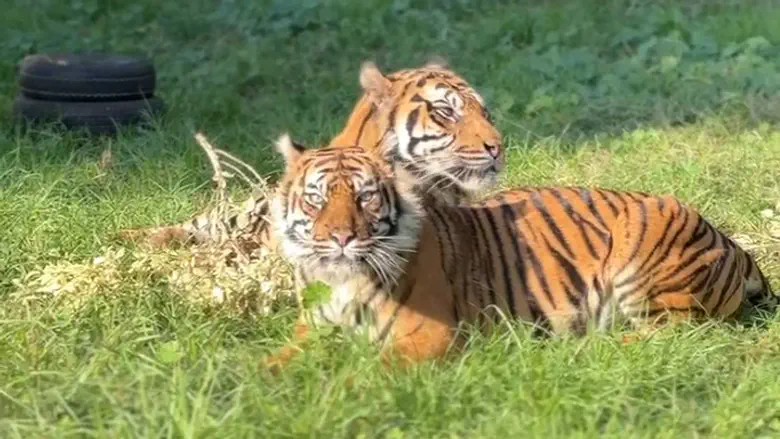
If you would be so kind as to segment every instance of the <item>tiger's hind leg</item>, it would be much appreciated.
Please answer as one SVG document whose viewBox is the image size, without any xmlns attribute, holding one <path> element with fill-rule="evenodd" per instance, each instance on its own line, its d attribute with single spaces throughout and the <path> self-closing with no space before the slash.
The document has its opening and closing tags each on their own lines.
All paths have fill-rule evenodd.
<svg viewBox="0 0 780 439">
<path fill-rule="evenodd" d="M 211 209 L 203 212 L 189 220 L 178 224 L 121 230 L 117 236 L 121 240 L 137 242 L 158 249 L 181 246 L 198 245 L 211 242 L 218 243 L 225 237 L 213 230 L 215 209 Z M 242 203 L 240 210 L 229 215 L 224 220 L 222 225 L 230 236 L 238 241 L 247 253 L 256 248 L 265 247 L 272 249 L 275 245 L 272 240 L 270 224 L 266 218 L 269 213 L 269 200 L 264 194 L 254 194 Z"/>
<path fill-rule="evenodd" d="M 134 229 L 123 229 L 118 234 L 119 239 L 125 241 L 132 241 L 141 243 L 155 249 L 170 248 L 203 242 L 207 239 L 185 226 L 188 224 L 178 225 L 153 227 Z"/>
<path fill-rule="evenodd" d="M 745 303 L 752 308 L 763 311 L 775 312 L 780 306 L 780 298 L 771 288 L 768 281 L 756 263 L 752 256 L 745 252 L 745 257 L 747 260 L 747 274 L 745 284 Z"/>
<path fill-rule="evenodd" d="M 611 248 L 603 269 L 604 283 L 609 286 L 618 312 L 629 319 L 636 327 L 655 328 L 684 321 L 734 317 L 744 300 L 748 265 L 744 252 L 708 223 L 694 210 L 681 204 L 672 197 L 656 198 L 649 197 L 630 204 L 620 215 L 613 230 Z"/>
<path fill-rule="evenodd" d="M 674 291 L 655 297 L 652 286 L 637 286 L 630 295 L 625 294 L 617 298 L 614 313 L 617 319 L 626 323 L 628 332 L 623 334 L 623 342 L 629 342 L 649 338 L 658 331 L 667 328 L 673 328 L 685 324 L 700 323 L 706 320 L 708 315 L 697 301 L 694 294 L 686 290 Z"/>
</svg>

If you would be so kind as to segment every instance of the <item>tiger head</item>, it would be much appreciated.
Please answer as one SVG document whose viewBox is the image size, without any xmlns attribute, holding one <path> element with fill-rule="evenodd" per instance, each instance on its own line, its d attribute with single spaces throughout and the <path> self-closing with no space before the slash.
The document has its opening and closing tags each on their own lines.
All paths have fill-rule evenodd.
<svg viewBox="0 0 780 439">
<path fill-rule="evenodd" d="M 381 149 L 385 158 L 403 166 L 417 177 L 421 189 L 438 195 L 453 196 L 456 202 L 465 197 L 471 197 L 495 184 L 498 175 L 504 165 L 504 154 L 500 133 L 492 123 L 482 97 L 462 78 L 440 62 L 429 63 L 421 68 L 403 70 L 385 75 L 372 63 L 363 63 L 360 74 L 360 82 L 364 92 L 364 98 L 372 103 L 381 133 Z"/>
<path fill-rule="evenodd" d="M 286 134 L 277 141 L 277 149 L 285 157 L 286 169 L 272 202 L 272 222 L 283 252 L 302 272 L 305 279 L 323 281 L 330 284 L 338 284 L 346 282 L 358 274 L 363 273 L 384 284 L 393 283 L 403 269 L 404 255 L 415 250 L 420 222 L 419 205 L 413 191 L 414 178 L 410 176 L 402 180 L 397 179 L 387 162 L 370 151 L 360 147 L 327 147 L 319 149 L 306 149 L 292 141 Z"/>
</svg>

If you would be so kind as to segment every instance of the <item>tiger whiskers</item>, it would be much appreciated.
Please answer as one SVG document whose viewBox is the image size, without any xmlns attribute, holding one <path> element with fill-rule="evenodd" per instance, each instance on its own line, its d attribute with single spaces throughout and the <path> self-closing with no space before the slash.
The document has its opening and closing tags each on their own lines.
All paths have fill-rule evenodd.
<svg viewBox="0 0 780 439">
<path fill-rule="evenodd" d="M 383 285 L 396 285 L 398 277 L 403 273 L 408 260 L 403 254 L 413 251 L 414 240 L 408 239 L 401 237 L 377 237 L 382 239 L 375 237 L 372 241 L 366 245 L 356 248 L 352 248 L 349 253 L 355 258 L 366 264 Z"/>
<path fill-rule="evenodd" d="M 318 258 L 318 254 L 316 251 L 317 245 L 316 241 L 294 234 L 290 234 L 287 238 L 285 245 L 289 257 L 293 259 L 300 259 L 305 263 L 307 258 L 314 256 Z"/>
<path fill-rule="evenodd" d="M 460 182 L 459 178 L 467 173 L 463 170 L 459 170 L 454 174 L 450 174 L 451 176 L 447 178 L 440 178 L 433 183 L 429 185 L 425 192 L 427 194 L 434 194 L 438 191 L 444 191 L 455 186 L 462 188 L 463 186 Z M 441 177 L 440 175 L 437 177 Z"/>
<path fill-rule="evenodd" d="M 383 248 L 381 245 L 374 247 L 373 251 L 363 256 L 364 260 L 369 264 L 384 285 L 396 285 L 399 277 L 403 273 L 406 262 L 406 258 L 391 250 Z"/>
<path fill-rule="evenodd" d="M 364 260 L 369 266 L 373 272 L 379 279 L 383 285 L 387 285 L 391 284 L 391 279 L 395 279 L 387 270 L 385 265 L 379 261 L 375 254 L 367 254 L 364 256 Z"/>
<path fill-rule="evenodd" d="M 432 185 L 428 192 L 435 190 L 443 190 L 448 189 L 454 186 L 462 186 L 459 179 L 468 173 L 464 170 L 459 170 L 448 180 L 443 179 L 436 183 Z"/>
<path fill-rule="evenodd" d="M 440 191 L 448 189 L 455 186 L 465 189 L 466 188 L 462 180 L 471 170 L 463 167 L 461 161 L 457 158 L 450 157 L 441 159 L 436 163 L 436 169 L 419 168 L 411 164 L 404 164 L 404 168 L 412 173 L 417 177 L 417 186 L 427 186 L 425 193 L 430 194 L 438 190 Z"/>
<path fill-rule="evenodd" d="M 414 251 L 412 246 L 415 242 L 413 239 L 401 238 L 383 241 L 381 240 L 376 241 L 370 254 L 374 258 L 379 257 L 378 262 L 384 272 L 390 273 L 390 278 L 387 283 L 393 285 L 397 284 L 397 280 L 403 273 L 408 260 L 404 253 L 410 253 Z"/>
<path fill-rule="evenodd" d="M 417 240 L 415 237 L 396 236 L 380 236 L 371 238 L 374 240 L 382 243 L 382 245 L 390 246 L 394 250 L 400 252 L 406 252 L 413 251 Z"/>
</svg>

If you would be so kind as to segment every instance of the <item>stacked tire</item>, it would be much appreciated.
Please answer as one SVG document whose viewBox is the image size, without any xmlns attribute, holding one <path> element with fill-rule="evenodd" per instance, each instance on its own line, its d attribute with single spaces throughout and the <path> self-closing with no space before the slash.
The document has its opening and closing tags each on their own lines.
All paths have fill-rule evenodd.
<svg viewBox="0 0 780 439">
<path fill-rule="evenodd" d="M 115 134 L 119 127 L 141 123 L 162 112 L 164 105 L 161 99 L 155 97 L 156 73 L 153 65 L 148 60 L 120 55 L 78 54 L 37 54 L 25 57 L 20 64 L 18 74 L 19 92 L 14 101 L 12 110 L 15 115 L 30 122 L 61 122 L 67 129 L 76 130 L 84 129 L 91 134 Z"/>
</svg>

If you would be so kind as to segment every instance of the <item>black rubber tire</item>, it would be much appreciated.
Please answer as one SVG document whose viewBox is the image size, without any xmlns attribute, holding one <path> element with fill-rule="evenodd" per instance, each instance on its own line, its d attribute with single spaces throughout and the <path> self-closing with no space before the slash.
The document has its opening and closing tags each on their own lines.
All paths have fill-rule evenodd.
<svg viewBox="0 0 780 439">
<path fill-rule="evenodd" d="M 152 116 L 160 114 L 164 108 L 164 103 L 158 98 L 152 98 L 144 100 L 106 102 L 62 102 L 37 100 L 28 98 L 20 94 L 15 99 L 12 110 L 15 115 L 32 122 L 62 122 L 66 128 L 74 130 L 83 128 L 94 134 L 112 134 L 117 131 L 117 127 L 142 122 Z"/>
<path fill-rule="evenodd" d="M 23 94 L 28 97 L 39 100 L 97 102 L 104 101 L 137 100 L 153 97 L 156 83 L 156 73 L 152 64 L 145 60 L 129 56 L 93 54 L 43 54 L 29 55 L 22 60 L 19 67 L 19 85 Z"/>
</svg>

